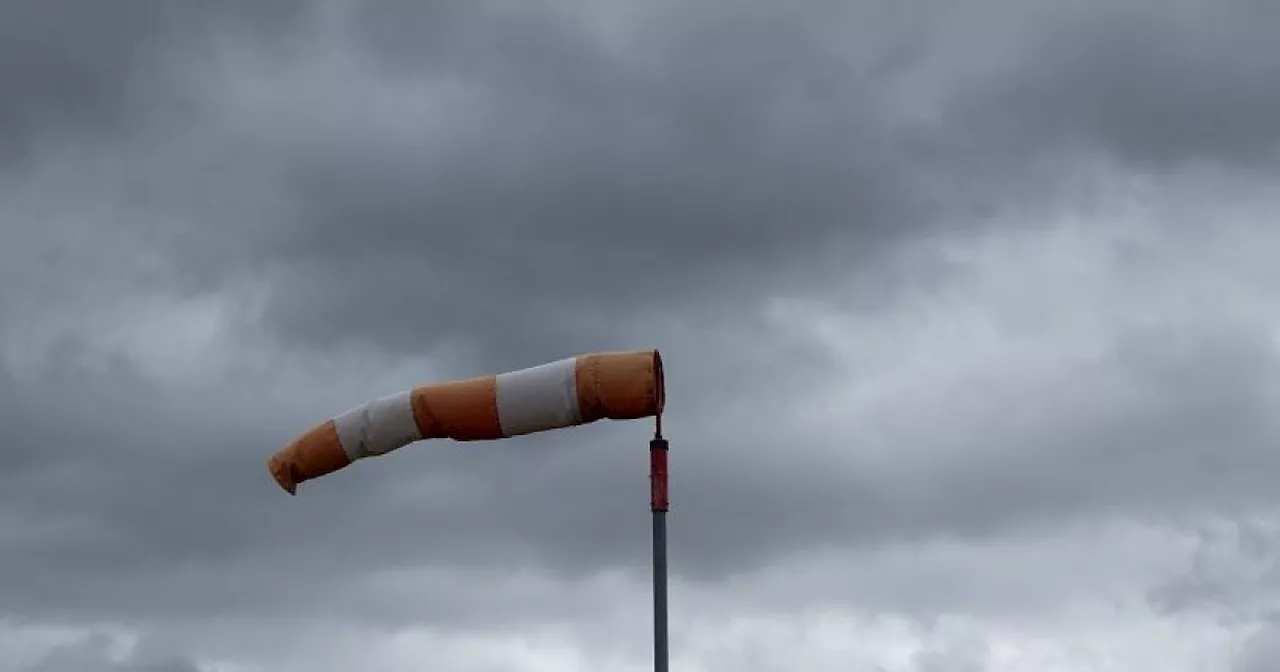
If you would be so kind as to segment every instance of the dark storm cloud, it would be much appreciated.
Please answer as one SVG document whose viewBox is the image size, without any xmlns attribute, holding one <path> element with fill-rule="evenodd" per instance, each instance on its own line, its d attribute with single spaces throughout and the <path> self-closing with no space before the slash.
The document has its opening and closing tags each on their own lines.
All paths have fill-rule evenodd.
<svg viewBox="0 0 1280 672">
<path fill-rule="evenodd" d="M 1144 169 L 1166 170 L 1193 163 L 1210 163 L 1232 168 L 1273 166 L 1280 137 L 1280 91 L 1272 84 L 1280 75 L 1280 60 L 1273 45 L 1280 41 L 1280 16 L 1269 2 L 1170 2 L 1086 3 L 1063 8 L 1056 20 L 1030 31 L 1026 52 L 1011 56 L 982 80 L 960 79 L 955 113 L 970 117 L 979 138 L 995 155 L 1011 151 L 1021 160 L 1027 160 L 1027 150 L 1073 152 L 1098 150 Z"/>
<path fill-rule="evenodd" d="M 141 125 L 163 119 L 182 98 L 166 95 L 165 87 L 176 85 L 165 68 L 207 47 L 209 39 L 230 31 L 255 33 L 258 37 L 276 38 L 297 19 L 302 3 L 235 1 L 182 6 L 154 0 L 128 0 L 108 4 L 50 0 L 14 0 L 0 9 L 0 84 L 4 85 L 0 106 L 0 169 L 16 159 L 24 159 L 43 142 L 86 142 L 136 130 Z"/>
<path fill-rule="evenodd" d="M 731 21 L 716 13 L 640 32 L 637 49 L 611 54 L 570 18 L 527 8 L 485 16 L 482 3 L 451 3 L 445 15 L 414 2 L 359 9 L 351 30 L 382 73 L 425 87 L 439 80 L 457 80 L 477 98 L 462 121 L 439 134 L 392 135 L 372 125 L 349 137 L 321 141 L 292 159 L 285 185 L 303 209 L 263 253 L 297 270 L 280 285 L 271 306 L 272 324 L 291 339 L 324 344 L 355 338 L 406 351 L 428 347 L 438 339 L 464 339 L 495 365 L 512 364 L 525 352 L 542 357 L 556 346 L 604 345 L 628 316 L 700 312 L 724 316 L 742 312 L 751 298 L 864 260 L 922 225 L 923 209 L 912 195 L 875 99 L 881 82 L 811 40 L 809 24 L 767 16 Z"/>
<path fill-rule="evenodd" d="M 894 89 L 915 77 L 943 77 L 936 61 L 964 61 L 978 33 L 932 54 L 928 42 L 947 26 L 904 11 L 844 12 L 822 3 L 784 12 L 746 5 L 640 22 L 630 46 L 610 49 L 568 14 L 482 3 L 358 5 L 348 33 L 371 60 L 370 76 L 422 87 L 453 81 L 473 95 L 461 121 L 438 133 L 389 131 L 371 122 L 345 137 L 320 139 L 285 159 L 281 186 L 301 209 L 254 253 L 284 268 L 271 303 L 271 324 L 288 338 L 325 345 L 354 340 L 411 352 L 462 340 L 494 367 L 608 342 L 626 317 L 662 314 L 738 320 L 762 294 L 810 290 L 893 252 L 895 245 L 939 225 L 973 224 L 975 213 L 1035 201 L 1070 183 L 1071 156 L 1096 150 L 1141 165 L 1210 160 L 1233 165 L 1269 157 L 1280 125 L 1280 96 L 1275 95 L 1274 25 L 1260 6 L 1184 4 L 1172 12 L 1154 4 L 1049 12 L 1008 44 L 1018 47 L 980 77 L 937 81 L 943 115 L 935 125 L 911 122 Z M 878 45 L 871 53 L 841 51 L 823 30 Z"/>
</svg>

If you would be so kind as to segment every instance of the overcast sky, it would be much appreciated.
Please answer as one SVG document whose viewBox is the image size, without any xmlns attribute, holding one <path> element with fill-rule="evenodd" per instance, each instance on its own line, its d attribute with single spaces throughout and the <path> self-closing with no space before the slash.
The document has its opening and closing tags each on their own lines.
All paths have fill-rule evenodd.
<svg viewBox="0 0 1280 672">
<path fill-rule="evenodd" d="M 304 486 L 292 499 L 271 482 L 264 460 L 298 432 L 354 404 L 419 383 L 510 370 L 588 351 L 657 346 L 666 360 L 671 471 L 672 670 L 689 672 L 1269 672 L 1280 669 L 1280 74 L 1280 5 L 1264 0 L 873 0 L 206 1 L 6 0 L 0 17 L 0 672 L 641 672 L 651 668 L 646 423 L 606 423 L 492 444 L 421 443 Z"/>
</svg>

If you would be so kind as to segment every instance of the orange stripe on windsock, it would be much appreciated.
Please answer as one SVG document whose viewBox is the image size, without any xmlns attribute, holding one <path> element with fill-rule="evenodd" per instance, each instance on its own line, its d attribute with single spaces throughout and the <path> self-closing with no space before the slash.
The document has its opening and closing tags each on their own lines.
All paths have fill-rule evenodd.
<svg viewBox="0 0 1280 672">
<path fill-rule="evenodd" d="M 590 423 L 602 419 L 636 419 L 660 414 L 666 401 L 661 358 L 656 349 L 586 355 L 499 375 L 423 386 L 367 402 L 319 425 L 278 451 L 269 461 L 269 469 L 279 485 L 292 494 L 299 483 L 336 471 L 359 459 L 381 455 L 421 439 L 444 438 L 465 441 L 497 439 Z"/>
<path fill-rule="evenodd" d="M 495 375 L 467 380 L 449 382 L 415 388 L 411 393 L 414 417 L 423 438 L 450 438 L 462 441 L 502 438 L 497 409 Z"/>
<path fill-rule="evenodd" d="M 664 381 L 660 354 L 655 350 L 592 354 L 578 357 L 576 363 L 576 377 L 577 399 L 583 423 L 593 422 L 603 418 L 619 420 L 636 419 L 660 414 L 665 402 Z"/>
<path fill-rule="evenodd" d="M 291 494 L 295 494 L 298 483 L 331 473 L 349 465 L 350 461 L 342 447 L 333 420 L 328 420 L 296 438 L 285 447 L 270 458 L 268 465 L 270 472 L 280 486 Z"/>
</svg>

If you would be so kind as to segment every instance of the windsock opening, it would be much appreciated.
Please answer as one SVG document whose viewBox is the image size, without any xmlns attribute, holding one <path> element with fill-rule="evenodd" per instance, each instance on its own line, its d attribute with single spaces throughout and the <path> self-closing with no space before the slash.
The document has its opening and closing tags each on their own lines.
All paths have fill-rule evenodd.
<svg viewBox="0 0 1280 672">
<path fill-rule="evenodd" d="M 460 441 L 491 440 L 591 423 L 601 419 L 627 420 L 661 415 L 665 405 L 665 384 L 661 357 L 657 349 L 589 354 L 494 376 L 426 385 L 367 402 L 320 424 L 294 439 L 270 458 L 267 467 L 279 486 L 294 495 L 300 483 L 337 471 L 360 459 L 382 455 L 419 440 L 445 437 Z"/>
<path fill-rule="evenodd" d="M 655 415 L 661 415 L 665 407 L 665 383 L 662 359 L 659 351 L 655 349 L 653 352 L 653 372 L 656 400 L 656 404 Z"/>
</svg>

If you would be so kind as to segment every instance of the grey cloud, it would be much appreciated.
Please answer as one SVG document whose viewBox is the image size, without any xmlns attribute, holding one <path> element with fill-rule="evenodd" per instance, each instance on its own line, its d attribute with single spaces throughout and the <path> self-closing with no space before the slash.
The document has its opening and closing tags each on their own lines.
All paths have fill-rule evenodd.
<svg viewBox="0 0 1280 672">
<path fill-rule="evenodd" d="M 1280 663 L 1280 634 L 1273 625 L 1262 629 L 1249 637 L 1233 661 L 1232 672 L 1268 672 L 1275 669 Z"/>
<path fill-rule="evenodd" d="M 1198 162 L 1265 170 L 1274 164 L 1280 133 L 1280 96 L 1271 84 L 1280 74 L 1280 64 L 1273 47 L 1280 35 L 1274 7 L 1259 2 L 1195 2 L 1088 3 L 1063 9 L 1058 19 L 1032 30 L 1026 52 L 1009 59 L 984 81 L 962 80 L 953 111 L 972 120 L 982 142 L 1000 142 L 993 152 L 1009 152 L 1026 162 L 1029 150 L 1055 149 L 1062 152 L 1100 151 L 1139 168 L 1163 171 Z"/>
<path fill-rule="evenodd" d="M 321 599 L 302 587 L 324 580 L 336 594 L 359 585 L 363 571 L 416 562 L 489 571 L 533 565 L 566 577 L 621 567 L 643 573 L 648 540 L 643 429 L 610 424 L 532 438 L 515 447 L 420 445 L 343 472 L 289 500 L 276 491 L 262 472 L 262 456 L 308 420 L 283 418 L 254 431 L 241 419 L 227 431 L 214 399 L 196 398 L 177 404 L 133 391 L 136 401 L 103 412 L 116 417 L 156 416 L 143 434 L 103 424 L 58 443 L 40 435 L 8 439 L 57 449 L 65 466 L 15 473 L 3 489 L 12 511 L 27 517 L 6 560 L 25 581 L 5 587 L 5 603 L 52 614 L 167 611 L 287 609 L 301 601 Z M 1071 520 L 1099 520 L 1117 510 L 1165 521 L 1193 520 L 1207 510 L 1233 515 L 1267 504 L 1275 465 L 1266 406 L 1272 361 L 1252 340 L 1213 330 L 1171 346 L 1163 332 L 1139 333 L 1087 373 L 1040 388 L 1033 398 L 1014 388 L 1000 408 L 1013 419 L 1050 403 L 1066 420 L 1026 427 L 979 415 L 964 421 L 986 424 L 982 431 L 943 432 L 904 433 L 896 441 L 901 458 L 877 465 L 829 434 L 781 422 L 742 429 L 701 427 L 689 418 L 672 418 L 677 515 L 672 521 L 673 561 L 682 577 L 713 583 L 727 574 L 752 570 L 790 554 L 829 543 L 863 546 L 938 536 L 980 537 Z M 176 434 L 178 419 L 189 420 L 181 446 L 153 438 Z M 466 611 L 442 595 L 438 617 Z M 903 415 L 878 420 L 908 427 L 915 409 L 903 408 Z M 192 407 L 215 414 L 202 422 Z"/>
<path fill-rule="evenodd" d="M 353 338 L 399 349 L 421 349 L 441 338 L 466 339 L 490 361 L 508 363 L 520 352 L 581 339 L 602 344 L 628 316 L 703 313 L 732 317 L 754 297 L 859 262 L 918 227 L 920 215 L 878 116 L 877 84 L 809 41 L 803 26 L 749 22 L 730 33 L 711 15 L 680 31 L 643 33 L 644 54 L 610 55 L 562 18 L 531 12 L 489 19 L 476 3 L 451 13 L 441 28 L 433 11 L 377 12 L 357 24 L 378 62 L 395 61 L 397 75 L 422 86 L 458 78 L 480 100 L 447 135 L 380 136 L 379 128 L 321 144 L 293 159 L 284 183 L 304 209 L 263 253 L 291 269 L 273 296 L 270 323 L 291 339 L 325 344 Z M 448 33 L 441 41 L 410 39 L 421 30 Z M 465 37 L 482 28 L 489 37 L 482 43 Z"/>
<path fill-rule="evenodd" d="M 683 495 L 686 516 L 723 521 L 712 529 L 699 529 L 700 538 L 681 539 L 691 553 L 715 553 L 699 559 L 716 568 L 772 545 L 795 548 L 820 539 L 873 543 L 936 534 L 980 537 L 1000 530 L 1036 528 L 1064 516 L 1090 520 L 1121 510 L 1163 522 L 1186 520 L 1207 509 L 1234 516 L 1271 502 L 1271 476 L 1277 468 L 1269 399 L 1274 399 L 1274 358 L 1257 339 L 1210 332 L 1169 346 L 1167 331 L 1134 334 L 1110 356 L 1063 380 L 1038 382 L 1034 396 L 1012 388 L 988 407 L 1000 417 L 981 414 L 971 419 L 984 428 L 951 434 L 940 409 L 903 408 L 900 415 L 874 420 L 896 428 L 890 446 L 864 445 L 871 452 L 893 446 L 903 454 L 889 465 L 861 465 L 854 444 L 842 460 L 825 451 L 841 451 L 838 438 L 766 432 L 755 435 L 765 445 L 814 447 L 815 454 L 772 461 L 759 454 L 750 461 L 736 460 L 732 440 L 685 467 L 689 483 L 722 482 L 715 488 L 695 487 Z M 1027 425 L 1018 421 L 1051 407 L 1060 421 Z M 916 430 L 922 414 L 941 429 Z"/>
<path fill-rule="evenodd" d="M 0 80 L 6 93 L 0 105 L 0 168 L 16 159 L 26 163 L 43 143 L 69 143 L 99 141 L 121 132 L 129 136 L 142 125 L 164 119 L 183 103 L 180 97 L 164 95 L 177 91 L 166 68 L 227 32 L 254 32 L 261 36 L 276 37 L 298 18 L 299 3 L 263 2 L 235 2 L 183 7 L 151 0 L 129 0 L 109 5 L 51 0 L 19 0 L 6 3 L 0 27 Z"/>
<path fill-rule="evenodd" d="M 914 123 L 894 92 L 906 83 L 966 60 L 963 40 L 936 54 L 920 44 L 935 36 L 917 16 L 888 14 L 872 31 L 858 22 L 866 16 L 816 4 L 794 14 L 746 8 L 641 24 L 634 46 L 609 51 L 584 28 L 546 10 L 499 10 L 485 3 L 358 5 L 350 33 L 372 60 L 370 76 L 426 88 L 453 82 L 473 95 L 462 119 L 440 132 L 390 130 L 370 124 L 283 155 L 279 186 L 300 209 L 246 254 L 255 268 L 274 268 L 269 325 L 291 340 L 325 346 L 355 340 L 411 352 L 463 341 L 497 367 L 561 347 L 606 343 L 616 323 L 634 315 L 676 315 L 737 320 L 761 294 L 820 289 L 851 268 L 866 269 L 865 282 L 882 283 L 878 260 L 938 225 L 973 225 L 983 210 L 1050 198 L 1070 183 L 1073 155 L 1093 148 L 1139 164 L 1204 158 L 1235 164 L 1265 157 L 1274 135 L 1266 23 L 1240 5 L 1216 12 L 1198 3 L 1169 14 L 1147 4 L 1033 21 L 1001 65 L 976 80 L 941 81 L 943 115 L 934 125 Z M 882 47 L 871 55 L 842 53 L 819 38 L 834 26 Z M 1211 14 L 1224 25 L 1215 32 L 1196 32 Z"/>
<path fill-rule="evenodd" d="M 90 635 L 78 641 L 56 647 L 35 663 L 18 672 L 202 672 L 201 668 L 190 661 L 171 657 L 148 659 L 132 655 L 122 660 L 111 654 L 111 639 L 102 635 Z"/>
<path fill-rule="evenodd" d="M 1058 36 L 1004 55 L 1008 65 L 959 82 L 932 81 L 986 35 L 977 29 L 935 53 L 922 17 L 847 14 L 828 3 L 807 4 L 800 18 L 752 4 L 709 4 L 638 29 L 636 47 L 607 46 L 565 13 L 462 2 L 361 4 L 336 37 L 300 17 L 321 15 L 254 3 L 177 11 L 139 4 L 82 19 L 98 29 L 58 21 L 51 3 L 5 6 L 0 30 L 0 84 L 17 94 L 0 108 L 0 147 L 26 153 L 4 186 L 26 195 L 6 205 L 0 311 L 0 327 L 77 315 L 142 290 L 195 298 L 252 286 L 267 315 L 241 325 L 267 371 L 177 393 L 118 358 L 91 368 L 94 326 L 50 346 L 36 376 L 0 367 L 0 557 L 12 581 L 0 585 L 2 609 L 48 618 L 145 620 L 159 615 L 324 610 L 316 584 L 359 603 L 360 571 L 414 564 L 578 576 L 620 567 L 642 572 L 647 541 L 644 429 L 615 425 L 525 439 L 517 448 L 416 446 L 283 498 L 262 469 L 266 453 L 355 394 L 355 373 L 336 361 L 353 350 L 376 358 L 439 354 L 448 376 L 498 371 L 592 349 L 658 345 L 670 358 L 677 515 L 672 520 L 674 565 L 682 576 L 707 582 L 825 544 L 870 545 L 935 536 L 970 537 L 1119 514 L 1174 519 L 1249 510 L 1272 501 L 1274 356 L 1268 343 L 1241 324 L 1128 332 L 1102 362 L 1000 399 L 1000 413 L 931 408 L 927 427 L 914 407 L 868 421 L 891 431 L 851 436 L 765 411 L 792 403 L 834 376 L 828 352 L 758 315 L 768 297 L 837 295 L 852 278 L 875 305 L 867 320 L 895 310 L 898 291 L 946 273 L 931 262 L 901 272 L 894 254 L 936 234 L 964 235 L 994 208 L 1026 207 L 1026 221 L 1054 213 L 1053 192 L 1075 153 L 1102 150 L 1126 164 L 1171 164 L 1201 158 L 1254 166 L 1274 140 L 1266 27 L 1229 2 L 1222 51 L 1178 12 L 1149 25 L 1154 5 L 1135 5 L 1127 20 L 1054 23 Z M 418 89 L 458 97 L 445 122 L 393 109 L 378 95 Z M 312 355 L 290 409 L 242 402 L 292 372 L 286 354 Z M 228 44 L 254 47 L 245 70 L 266 73 L 245 101 L 216 53 Z M 929 124 L 911 119 L 900 87 L 934 82 L 943 115 Z M 71 130 L 119 145 L 106 164 L 83 161 L 78 144 L 43 140 Z M 431 618 L 467 620 L 464 600 L 441 587 Z M 860 451 L 872 440 L 894 444 L 894 459 L 876 461 Z M 44 257 L 30 240 L 87 240 Z M 171 54 L 172 81 L 156 75 L 155 61 Z M 335 75 L 334 51 L 356 65 Z M 1186 328 L 1188 337 L 1170 346 L 1168 331 Z"/>
<path fill-rule="evenodd" d="M 1280 632 L 1277 628 L 1280 615 L 1280 538 L 1273 509 L 1262 514 L 1209 519 L 1200 522 L 1191 562 L 1184 573 L 1157 587 L 1150 593 L 1150 602 L 1157 609 L 1174 614 L 1208 612 L 1216 615 L 1224 625 L 1242 629 L 1250 633 L 1240 643 L 1230 662 L 1232 672 L 1261 672 L 1274 669 L 1280 662 Z"/>
<path fill-rule="evenodd" d="M 1198 522 L 1195 548 L 1186 572 L 1151 590 L 1150 604 L 1167 613 L 1212 612 L 1229 624 L 1261 624 L 1263 631 L 1269 629 L 1280 615 L 1277 599 L 1280 595 L 1280 535 L 1277 531 L 1273 508 L 1262 514 L 1213 517 Z M 1266 632 L 1260 632 L 1257 639 L 1267 640 Z"/>
<path fill-rule="evenodd" d="M 6 156 L 25 149 L 32 133 L 59 123 L 104 127 L 120 120 L 122 104 L 137 60 L 132 48 L 149 36 L 149 18 L 155 7 L 134 3 L 131 9 L 127 2 L 119 7 L 38 1 L 9 3 L 1 28 L 0 79 L 6 90 L 5 101 L 0 106 L 0 146 Z"/>
<path fill-rule="evenodd" d="M 966 643 L 952 647 L 947 645 L 935 646 L 925 649 L 913 656 L 916 672 L 980 672 L 985 669 L 983 661 L 987 654 L 983 646 Z"/>
</svg>

